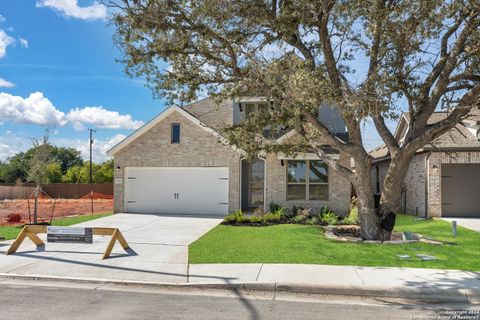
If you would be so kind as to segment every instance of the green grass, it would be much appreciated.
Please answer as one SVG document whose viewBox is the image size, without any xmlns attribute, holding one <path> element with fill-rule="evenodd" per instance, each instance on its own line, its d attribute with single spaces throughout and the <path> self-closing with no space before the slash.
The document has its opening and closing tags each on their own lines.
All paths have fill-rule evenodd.
<svg viewBox="0 0 480 320">
<path fill-rule="evenodd" d="M 287 224 L 263 227 L 250 227 L 219 225 L 189 246 L 189 263 L 289 263 L 343 265 L 428 268 L 472 270 L 476 271 L 480 270 L 480 233 L 459 227 L 456 240 L 451 235 L 451 225 L 447 222 L 440 220 L 416 221 L 413 216 L 397 215 L 396 231 L 411 231 L 440 240 L 456 242 L 458 245 L 431 245 L 420 243 L 397 245 L 364 244 L 358 243 L 346 243 L 325 239 L 322 227 Z M 427 254 L 436 256 L 440 260 L 430 261 L 420 261 L 414 254 Z M 401 260 L 395 254 L 407 254 L 411 256 L 411 260 Z"/>
<path fill-rule="evenodd" d="M 55 219 L 52 221 L 52 225 L 57 226 L 68 226 L 84 222 L 101 218 L 111 215 L 113 213 L 107 212 L 109 213 L 105 213 L 90 215 L 77 216 Z M 6 240 L 15 239 L 21 230 L 23 226 L 0 226 L 0 236 L 4 237 Z"/>
</svg>

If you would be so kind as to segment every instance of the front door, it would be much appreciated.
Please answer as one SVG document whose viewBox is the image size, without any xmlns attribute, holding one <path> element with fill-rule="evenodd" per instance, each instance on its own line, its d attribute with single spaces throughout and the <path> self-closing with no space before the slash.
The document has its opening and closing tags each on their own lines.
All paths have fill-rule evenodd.
<svg viewBox="0 0 480 320">
<path fill-rule="evenodd" d="M 261 160 L 257 160 L 249 163 L 249 167 L 248 174 L 249 172 L 248 191 L 248 208 L 257 208 L 263 205 L 264 188 L 265 170 L 264 162 Z"/>
</svg>

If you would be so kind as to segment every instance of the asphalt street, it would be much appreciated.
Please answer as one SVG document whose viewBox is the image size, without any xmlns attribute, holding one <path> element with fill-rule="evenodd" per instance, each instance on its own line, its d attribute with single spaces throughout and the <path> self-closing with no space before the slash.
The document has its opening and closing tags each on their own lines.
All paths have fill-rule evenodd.
<svg viewBox="0 0 480 320">
<path fill-rule="evenodd" d="M 381 299 L 366 299 L 336 296 L 322 296 L 263 293 L 250 293 L 226 291 L 177 290 L 113 285 L 83 284 L 5 280 L 0 282 L 0 319 L 70 319 L 188 319 L 247 319 L 448 319 L 440 316 L 455 315 L 454 311 L 464 312 L 469 308 L 469 319 L 480 319 L 480 312 L 475 316 L 475 309 L 480 311 L 479 307 L 460 305 L 414 305 L 410 302 L 402 301 L 388 301 Z"/>
</svg>

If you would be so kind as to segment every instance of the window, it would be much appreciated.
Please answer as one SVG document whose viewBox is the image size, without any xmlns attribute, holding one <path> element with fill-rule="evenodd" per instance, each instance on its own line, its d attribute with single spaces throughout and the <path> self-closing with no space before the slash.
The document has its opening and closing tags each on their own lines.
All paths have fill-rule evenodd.
<svg viewBox="0 0 480 320">
<path fill-rule="evenodd" d="M 245 108 L 245 118 L 247 119 L 253 115 L 255 113 L 260 113 L 264 114 L 264 113 L 268 112 L 268 105 L 267 103 L 263 103 L 257 102 L 259 103 L 248 103 L 244 104 Z"/>
<path fill-rule="evenodd" d="M 300 161 L 294 160 L 287 162 L 287 200 L 318 200 L 323 201 L 328 200 L 328 166 L 320 160 L 310 160 Z"/>
<path fill-rule="evenodd" d="M 180 124 L 172 124 L 171 127 L 171 143 L 174 144 L 179 144 L 180 142 Z"/>
</svg>

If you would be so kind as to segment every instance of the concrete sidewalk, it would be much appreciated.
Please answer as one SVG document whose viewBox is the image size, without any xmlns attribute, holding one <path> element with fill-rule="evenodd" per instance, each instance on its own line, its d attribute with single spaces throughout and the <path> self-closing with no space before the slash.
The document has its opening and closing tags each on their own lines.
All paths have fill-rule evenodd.
<svg viewBox="0 0 480 320">
<path fill-rule="evenodd" d="M 103 268 L 98 265 L 98 272 L 79 276 L 78 271 L 60 276 L 56 273 L 25 273 L 19 274 L 14 272 L 0 273 L 0 283 L 8 283 L 8 279 L 29 279 L 53 281 L 69 281 L 94 284 L 114 284 L 171 288 L 187 288 L 266 291 L 271 292 L 293 292 L 297 293 L 398 298 L 416 301 L 440 303 L 463 303 L 480 304 L 480 273 L 454 270 L 345 266 L 285 264 L 190 264 L 186 271 L 187 277 L 180 276 L 175 269 L 159 271 L 153 269 L 143 270 L 141 265 L 134 271 L 136 276 L 125 280 L 125 273 L 119 273 L 109 267 Z M 72 266 L 73 271 L 77 270 L 77 266 Z M 155 274 L 162 275 L 155 279 Z M 145 277 L 140 276 L 145 273 Z"/>
<path fill-rule="evenodd" d="M 480 273 L 455 270 L 423 269 L 417 268 L 400 268 L 345 266 L 288 264 L 198 264 L 189 266 L 189 284 L 210 284 L 214 287 L 231 287 L 258 288 L 265 287 L 268 291 L 268 285 L 275 286 L 274 290 L 306 293 L 334 294 L 368 296 L 383 296 L 424 300 L 424 301 L 480 303 Z"/>
</svg>

